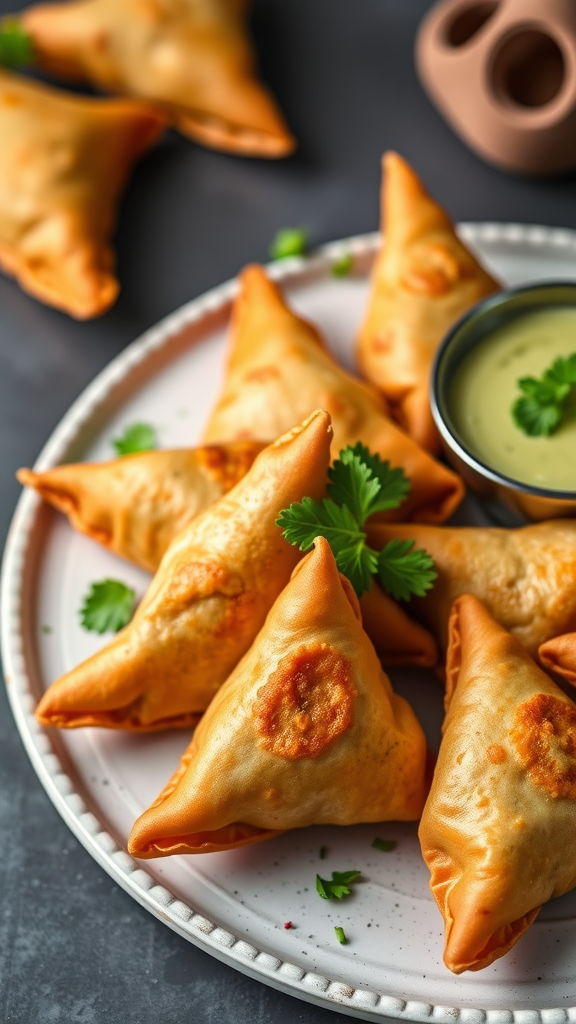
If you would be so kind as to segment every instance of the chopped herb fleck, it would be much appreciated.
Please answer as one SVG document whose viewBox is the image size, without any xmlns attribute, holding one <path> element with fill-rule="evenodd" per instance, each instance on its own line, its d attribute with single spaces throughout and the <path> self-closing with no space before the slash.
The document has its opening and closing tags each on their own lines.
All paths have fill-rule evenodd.
<svg viewBox="0 0 576 1024">
<path fill-rule="evenodd" d="M 319 855 L 320 859 L 322 860 L 326 859 L 327 856 L 329 851 L 327 846 L 323 846 L 320 848 Z"/>
<path fill-rule="evenodd" d="M 344 277 L 349 275 L 353 267 L 353 257 L 351 253 L 345 253 L 332 264 L 331 271 L 332 275 L 336 277 Z"/>
<path fill-rule="evenodd" d="M 119 438 L 113 439 L 112 444 L 119 456 L 123 456 L 156 449 L 157 443 L 155 429 L 149 424 L 138 422 L 127 427 L 123 435 Z"/>
<path fill-rule="evenodd" d="M 304 227 L 280 229 L 276 234 L 270 245 L 269 252 L 270 257 L 275 260 L 304 255 L 306 251 L 309 231 Z"/>
<path fill-rule="evenodd" d="M 52 634 L 53 631 L 51 626 L 47 625 L 43 625 L 41 628 L 42 633 L 47 635 Z"/>
<path fill-rule="evenodd" d="M 346 944 L 348 941 L 343 928 L 339 926 L 335 926 L 334 931 L 335 929 L 336 936 L 340 944 Z"/>
<path fill-rule="evenodd" d="M 0 64 L 10 68 L 14 68 L 34 64 L 34 59 L 32 38 L 15 17 L 5 17 L 0 22 Z"/>
<path fill-rule="evenodd" d="M 389 852 L 396 848 L 397 842 L 393 840 L 384 840 L 379 838 L 375 838 L 371 844 L 372 848 L 385 852 Z"/>
<path fill-rule="evenodd" d="M 354 884 L 360 876 L 361 872 L 357 870 L 342 872 L 332 872 L 332 876 L 331 880 L 322 879 L 319 875 L 316 875 L 316 889 L 321 898 L 326 899 L 340 899 L 350 894 L 350 886 Z"/>
</svg>

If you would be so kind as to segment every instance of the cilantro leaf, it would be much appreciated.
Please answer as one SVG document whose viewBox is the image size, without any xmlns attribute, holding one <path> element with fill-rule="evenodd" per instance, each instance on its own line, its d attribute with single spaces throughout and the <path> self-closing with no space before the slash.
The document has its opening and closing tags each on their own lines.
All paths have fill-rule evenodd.
<svg viewBox="0 0 576 1024">
<path fill-rule="evenodd" d="M 132 617 L 135 603 L 135 592 L 119 580 L 107 579 L 93 584 L 80 609 L 81 624 L 87 630 L 102 634 L 106 632 L 116 632 L 128 624 Z"/>
<path fill-rule="evenodd" d="M 395 849 L 397 845 L 397 842 L 393 840 L 384 840 L 379 838 L 375 838 L 371 844 L 372 848 L 379 850 L 383 852 L 389 852 Z"/>
<path fill-rule="evenodd" d="M 373 475 L 379 482 L 380 488 L 375 499 L 370 506 L 368 516 L 376 512 L 385 511 L 398 507 L 407 496 L 411 488 L 411 482 L 401 467 L 391 468 L 389 462 L 382 459 L 377 453 L 373 454 L 360 441 L 351 450 L 354 456 L 370 469 Z"/>
<path fill-rule="evenodd" d="M 30 65 L 34 62 L 33 46 L 31 37 L 15 18 L 7 17 L 0 22 L 0 65 L 11 68 Z"/>
<path fill-rule="evenodd" d="M 568 357 L 560 357 L 554 360 L 551 366 L 542 374 L 541 378 L 527 377 L 519 379 L 516 383 L 523 394 L 514 401 L 511 411 L 514 422 L 527 436 L 550 436 L 559 426 L 565 414 L 569 397 L 576 386 L 576 352 Z"/>
<path fill-rule="evenodd" d="M 306 251 L 309 232 L 307 228 L 302 226 L 295 228 L 287 228 L 281 229 L 277 232 L 272 241 L 269 248 L 269 254 L 272 260 L 277 260 L 289 257 L 303 255 Z"/>
<path fill-rule="evenodd" d="M 358 597 L 371 588 L 373 576 L 376 572 L 378 567 L 378 554 L 368 547 L 364 540 L 358 541 L 352 546 L 340 549 L 335 555 L 336 564 L 340 572 L 349 579 Z"/>
<path fill-rule="evenodd" d="M 328 472 L 329 483 L 327 489 L 330 498 L 340 506 L 346 506 L 359 522 L 363 523 L 370 514 L 370 509 L 381 489 L 381 485 L 371 469 L 352 447 L 348 446 L 340 452 L 339 458 L 335 460 Z"/>
<path fill-rule="evenodd" d="M 422 596 L 430 589 L 437 574 L 434 570 L 432 558 L 422 549 L 414 548 L 414 541 L 395 538 L 387 543 L 378 556 L 378 576 L 383 588 L 396 599 L 408 600 L 411 595 Z"/>
<path fill-rule="evenodd" d="M 316 875 L 316 889 L 321 898 L 326 899 L 340 899 L 350 894 L 350 886 L 354 884 L 360 876 L 361 872 L 357 870 L 342 872 L 332 872 L 332 876 L 331 880 L 322 879 L 319 875 Z"/>
<path fill-rule="evenodd" d="M 319 535 L 329 541 L 339 571 L 348 578 L 359 597 L 371 587 L 373 575 L 377 574 L 382 585 L 392 596 L 407 599 L 412 593 L 422 597 L 436 576 L 430 556 L 420 549 L 412 551 L 413 541 L 392 540 L 380 554 L 368 547 L 364 524 L 374 512 L 395 508 L 403 500 L 411 486 L 402 469 L 391 469 L 390 465 L 359 442 L 342 450 L 329 471 L 328 497 L 319 502 L 307 497 L 282 511 L 276 521 L 287 541 L 305 551 L 310 550 Z"/>
<path fill-rule="evenodd" d="M 349 275 L 353 267 L 354 260 L 352 255 L 349 251 L 340 257 L 331 265 L 331 272 L 334 277 L 344 277 Z"/>
<path fill-rule="evenodd" d="M 335 502 L 325 498 L 319 503 L 308 497 L 304 497 L 301 503 L 293 503 L 281 513 L 275 523 L 283 529 L 284 539 L 306 552 L 311 549 L 317 536 L 324 536 L 329 542 L 335 557 L 339 551 L 352 547 L 359 541 L 364 542 L 366 536 L 347 506 L 340 507 Z"/>
<path fill-rule="evenodd" d="M 334 930 L 339 943 L 342 944 L 347 944 L 347 940 L 348 941 L 343 928 L 340 926 L 335 926 Z"/>
<path fill-rule="evenodd" d="M 558 426 L 562 418 L 562 407 L 554 403 L 543 403 L 534 397 L 523 396 L 515 400 L 512 409 L 512 415 L 515 423 L 525 434 L 532 437 L 543 436 L 550 436 Z"/>
<path fill-rule="evenodd" d="M 119 456 L 123 456 L 156 449 L 157 444 L 155 429 L 149 424 L 142 422 L 137 422 L 127 427 L 122 436 L 113 440 L 112 444 Z"/>
<path fill-rule="evenodd" d="M 319 534 L 327 539 L 334 555 L 338 569 L 350 580 L 358 596 L 370 588 L 373 574 L 377 571 L 377 555 L 366 544 L 366 535 L 346 505 L 340 506 L 330 499 L 323 499 L 321 504 L 305 496 L 301 503 L 294 503 L 287 509 L 282 512 L 276 522 L 283 530 L 283 536 L 290 543 L 304 551 L 310 550 Z"/>
</svg>

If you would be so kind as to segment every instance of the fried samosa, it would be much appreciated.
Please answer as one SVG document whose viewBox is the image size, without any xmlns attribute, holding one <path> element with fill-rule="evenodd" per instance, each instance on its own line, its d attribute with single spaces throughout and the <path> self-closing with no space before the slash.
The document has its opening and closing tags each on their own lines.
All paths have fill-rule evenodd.
<svg viewBox="0 0 576 1024">
<path fill-rule="evenodd" d="M 288 586 L 276 601 L 256 641 L 216 697 L 196 731 L 178 771 L 157 800 L 135 823 L 128 846 L 134 856 L 147 858 L 172 854 L 211 852 L 260 841 L 288 829 L 315 824 L 340 824 L 418 819 L 426 794 L 426 739 L 408 703 L 395 694 L 362 627 L 358 601 L 348 581 L 339 575 L 328 541 L 318 537 L 314 549 L 297 568 Z"/>
<path fill-rule="evenodd" d="M 440 445 L 429 402 L 429 377 L 436 349 L 451 326 L 477 301 L 499 290 L 499 286 L 458 238 L 451 220 L 426 192 L 414 171 L 397 153 L 389 152 L 383 157 L 383 179 L 381 200 L 384 241 L 373 270 L 368 310 L 357 341 L 357 361 L 365 377 L 381 391 L 390 405 L 392 413 L 404 429 L 428 451 L 437 452 Z"/>
<path fill-rule="evenodd" d="M 33 296 L 81 320 L 98 316 L 113 304 L 120 288 L 114 273 L 115 256 L 110 241 L 114 227 L 117 203 L 135 160 L 156 138 L 164 126 L 164 119 L 157 113 L 136 102 L 125 100 L 97 100 L 69 95 L 0 69 L 0 267 Z"/>
<path fill-rule="evenodd" d="M 71 2 L 38 4 L 19 14 L 20 25 L 31 35 L 36 61 L 49 71 L 75 79 L 83 79 L 108 92 L 130 95 L 160 107 L 182 133 L 206 145 L 238 154 L 276 158 L 289 154 L 296 145 L 273 98 L 257 77 L 256 62 L 244 15 L 246 4 L 233 0 L 75 0 Z"/>
<path fill-rule="evenodd" d="M 576 840 L 576 706 L 537 666 L 514 637 L 503 629 L 476 598 L 466 594 L 456 601 L 451 617 L 447 665 L 446 720 L 431 791 L 424 810 L 419 832 L 424 858 L 431 872 L 431 888 L 446 923 L 445 965 L 455 973 L 482 969 L 507 952 L 533 922 L 544 902 L 576 886 L 576 859 L 571 853 Z"/>
<path fill-rule="evenodd" d="M 576 520 L 554 520 L 511 530 L 502 528 L 410 526 L 381 524 L 368 526 L 368 541 L 378 552 L 393 538 L 413 539 L 417 547 L 425 549 L 433 559 L 438 576 L 431 591 L 424 598 L 411 598 L 408 611 L 431 628 L 442 649 L 446 650 L 448 621 L 453 600 L 465 593 L 473 594 L 484 603 L 496 620 L 516 637 L 534 658 L 544 641 L 576 628 Z"/>
<path fill-rule="evenodd" d="M 387 665 L 406 666 L 433 667 L 438 663 L 439 655 L 437 644 L 431 633 L 408 615 L 402 606 L 395 601 L 373 579 L 372 588 L 360 597 L 363 626 L 383 663 Z"/>
<path fill-rule="evenodd" d="M 191 449 L 147 451 L 122 457 L 109 462 L 62 465 L 43 472 L 20 469 L 16 475 L 21 483 L 32 487 L 49 503 L 68 516 L 72 526 L 113 552 L 154 573 L 168 548 L 178 533 L 244 477 L 264 445 L 258 442 L 247 441 L 218 446 L 207 446 Z"/>
<path fill-rule="evenodd" d="M 273 602 L 284 587 L 302 554 L 284 540 L 275 522 L 281 510 L 308 494 L 320 499 L 325 490 L 331 437 L 330 417 L 319 410 L 305 422 L 263 450 L 246 476 L 227 494 L 180 533 L 169 548 L 150 587 L 130 624 L 107 646 L 52 685 L 42 697 L 36 713 L 41 724 L 68 727 L 94 725 L 135 730 L 154 730 L 194 724 L 258 633 Z"/>
<path fill-rule="evenodd" d="M 554 638 L 541 645 L 538 652 L 538 657 L 545 668 L 558 674 L 576 686 L 576 632 L 571 632 Z"/>
<path fill-rule="evenodd" d="M 342 370 L 326 350 L 317 329 L 296 315 L 286 304 L 278 287 L 268 279 L 262 267 L 254 265 L 245 269 L 240 278 L 240 291 L 234 306 L 230 350 L 223 393 L 211 415 L 204 436 L 205 443 L 221 443 L 246 438 L 271 439 L 319 406 L 331 413 L 334 432 L 333 457 L 344 447 L 359 440 L 396 466 L 404 467 L 413 488 L 400 510 L 402 520 L 441 522 L 450 516 L 461 500 L 464 492 L 463 484 L 455 474 L 434 460 L 388 418 L 385 404 L 375 391 Z"/>
</svg>

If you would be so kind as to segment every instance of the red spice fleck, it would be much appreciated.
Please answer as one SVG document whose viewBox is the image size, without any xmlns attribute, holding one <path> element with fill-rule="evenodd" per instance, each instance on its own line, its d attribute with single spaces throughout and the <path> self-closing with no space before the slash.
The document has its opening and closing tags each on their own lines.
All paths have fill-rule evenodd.
<svg viewBox="0 0 576 1024">
<path fill-rule="evenodd" d="M 288 930 L 293 928 L 293 925 L 291 921 L 288 921 L 283 924 L 284 929 Z"/>
</svg>

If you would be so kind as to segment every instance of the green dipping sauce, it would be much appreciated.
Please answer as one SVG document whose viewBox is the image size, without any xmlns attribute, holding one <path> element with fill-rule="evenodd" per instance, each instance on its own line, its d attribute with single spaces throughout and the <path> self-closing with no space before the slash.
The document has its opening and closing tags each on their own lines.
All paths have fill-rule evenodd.
<svg viewBox="0 0 576 1024">
<path fill-rule="evenodd" d="M 514 401 L 521 394 L 517 384 L 518 379 L 528 376 L 540 377 L 558 356 L 567 357 L 576 352 L 576 307 L 550 307 L 519 316 L 502 325 L 477 343 L 455 372 L 449 397 L 449 405 L 454 425 L 468 450 L 485 465 L 518 482 L 552 490 L 576 492 L 576 400 L 571 397 L 566 414 L 556 432 L 548 437 L 528 437 L 514 422 L 511 411 Z"/>
</svg>

